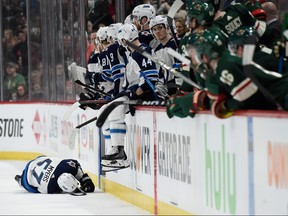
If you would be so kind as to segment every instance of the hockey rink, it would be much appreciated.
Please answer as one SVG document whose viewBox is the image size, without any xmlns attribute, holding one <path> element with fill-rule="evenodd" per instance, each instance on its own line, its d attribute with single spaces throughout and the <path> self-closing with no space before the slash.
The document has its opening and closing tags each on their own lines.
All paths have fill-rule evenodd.
<svg viewBox="0 0 288 216">
<path fill-rule="evenodd" d="M 0 185 L 0 200 L 1 198 L 0 211 L 0 215 L 76 215 L 152 215 L 149 212 L 123 201 L 112 195 L 103 192 L 96 189 L 94 193 L 90 193 L 85 196 L 74 196 L 67 194 L 35 194 L 29 193 L 25 190 L 19 187 L 18 183 L 14 180 L 15 174 L 21 174 L 27 162 L 25 161 L 20 161 L 0 160 L 0 168 L 1 172 Z"/>
</svg>

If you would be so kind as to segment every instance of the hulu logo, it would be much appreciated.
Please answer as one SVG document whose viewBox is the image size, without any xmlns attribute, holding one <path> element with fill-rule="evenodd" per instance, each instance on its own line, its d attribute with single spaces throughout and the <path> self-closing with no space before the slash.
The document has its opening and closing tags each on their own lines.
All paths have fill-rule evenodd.
<svg viewBox="0 0 288 216">
<path fill-rule="evenodd" d="M 235 214 L 236 200 L 236 178 L 235 157 L 235 153 L 225 152 L 225 132 L 223 124 L 222 127 L 222 142 L 221 149 L 218 151 L 209 150 L 207 147 L 207 126 L 205 124 L 205 172 L 206 194 L 206 206 L 209 206 L 211 208 L 216 208 L 217 210 L 227 212 L 227 205 L 228 207 L 229 214 Z"/>
</svg>

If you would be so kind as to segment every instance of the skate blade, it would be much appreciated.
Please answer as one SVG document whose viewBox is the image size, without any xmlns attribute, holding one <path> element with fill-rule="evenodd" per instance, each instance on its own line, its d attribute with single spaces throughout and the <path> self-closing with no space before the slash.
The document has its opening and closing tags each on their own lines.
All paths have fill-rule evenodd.
<svg viewBox="0 0 288 216">
<path fill-rule="evenodd" d="M 116 167 L 102 166 L 102 171 L 105 172 L 109 172 L 121 170 L 127 168 L 131 166 L 129 164 L 128 166 L 120 167 Z"/>
<path fill-rule="evenodd" d="M 110 161 L 106 160 L 102 160 L 101 163 L 102 166 L 117 168 L 125 167 L 130 166 L 129 163 L 129 161 L 127 160 L 116 160 Z"/>
</svg>

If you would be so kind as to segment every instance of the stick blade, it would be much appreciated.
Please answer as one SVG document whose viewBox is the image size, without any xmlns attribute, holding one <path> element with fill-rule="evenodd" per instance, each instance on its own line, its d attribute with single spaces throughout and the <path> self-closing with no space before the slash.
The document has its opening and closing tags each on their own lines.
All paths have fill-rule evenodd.
<svg viewBox="0 0 288 216">
<path fill-rule="evenodd" d="M 75 109 L 76 109 L 81 105 L 77 100 L 75 103 L 71 105 L 67 111 L 65 113 L 63 117 L 64 120 L 67 121 Z"/>
<path fill-rule="evenodd" d="M 254 54 L 255 49 L 257 41 L 257 37 L 253 35 L 249 35 L 251 36 L 248 36 L 245 42 L 245 45 L 243 50 L 243 54 L 245 53 L 245 55 L 243 55 L 242 59 L 242 65 L 245 66 L 250 65 L 252 61 Z"/>
<path fill-rule="evenodd" d="M 168 11 L 167 17 L 169 17 L 173 19 L 178 10 L 181 8 L 184 3 L 180 0 L 178 0 L 174 1 L 174 2 L 170 8 L 169 13 Z"/>
<path fill-rule="evenodd" d="M 70 133 L 69 138 L 69 145 L 70 147 L 74 147 L 75 145 L 75 139 L 77 134 L 79 130 L 80 129 L 73 128 Z"/>
<path fill-rule="evenodd" d="M 101 127 L 102 127 L 110 113 L 120 104 L 113 102 L 109 104 L 98 117 L 96 122 L 96 126 L 100 128 Z"/>
<path fill-rule="evenodd" d="M 191 61 L 185 57 L 183 56 L 178 52 L 174 50 L 170 47 L 168 47 L 167 50 L 167 52 L 175 58 L 182 62 L 184 64 L 190 65 L 189 66 L 190 68 Z"/>
<path fill-rule="evenodd" d="M 79 66 L 74 62 L 72 63 L 70 63 L 72 64 L 68 66 L 68 69 L 71 71 L 72 77 L 75 82 L 79 80 L 80 82 L 85 83 L 86 68 Z"/>
</svg>

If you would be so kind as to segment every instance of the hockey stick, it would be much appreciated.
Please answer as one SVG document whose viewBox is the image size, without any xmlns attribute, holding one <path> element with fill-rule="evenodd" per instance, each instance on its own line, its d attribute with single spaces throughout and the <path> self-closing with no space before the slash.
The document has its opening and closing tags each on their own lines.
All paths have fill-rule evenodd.
<svg viewBox="0 0 288 216">
<path fill-rule="evenodd" d="M 128 41 L 126 41 L 127 45 L 144 56 L 145 57 L 149 59 L 157 64 L 158 64 L 162 67 L 171 72 L 176 76 L 182 79 L 186 82 L 192 86 L 196 87 L 198 89 L 204 89 L 200 85 L 194 82 L 190 79 L 183 75 L 173 68 L 167 65 L 163 62 L 157 59 L 156 59 L 150 54 L 146 51 L 133 44 L 132 42 Z"/>
<path fill-rule="evenodd" d="M 244 45 L 243 52 L 242 62 L 243 68 L 243 72 L 246 76 L 252 80 L 259 89 L 259 90 L 266 98 L 268 100 L 277 106 L 278 110 L 284 110 L 282 106 L 278 103 L 270 92 L 260 83 L 251 70 L 251 66 L 253 65 L 252 61 L 256 45 L 257 41 L 257 40 L 256 36 L 250 35 L 252 36 L 248 36 Z"/>
<path fill-rule="evenodd" d="M 110 97 L 111 95 L 95 87 L 92 87 L 84 83 L 79 80 L 75 80 L 75 84 L 76 83 L 93 91 L 95 91 L 103 95 L 108 96 Z"/>
<path fill-rule="evenodd" d="M 98 127 L 102 127 L 108 116 L 117 106 L 122 104 L 131 105 L 153 106 L 165 106 L 167 102 L 165 101 L 149 101 L 135 100 L 127 101 L 123 100 L 121 101 L 112 101 L 99 116 L 98 118 L 96 117 L 93 118 L 86 121 L 72 129 L 69 136 L 69 144 L 72 146 L 74 146 L 75 140 L 75 138 L 80 128 L 81 128 L 87 125 L 92 122 L 97 120 L 96 125 Z M 78 103 L 81 104 L 90 104 L 97 101 L 82 101 Z"/>
<path fill-rule="evenodd" d="M 167 50 L 168 54 L 169 54 L 181 62 L 183 63 L 181 64 L 188 65 L 190 67 L 191 67 L 190 64 L 191 66 L 191 61 L 187 58 L 183 56 L 178 52 L 174 50 L 170 47 L 168 47 Z"/>
<path fill-rule="evenodd" d="M 68 141 L 70 146 L 74 146 L 76 136 L 80 129 L 81 128 L 91 123 L 92 122 L 97 120 L 97 116 L 93 118 L 88 120 L 89 121 L 84 122 L 81 124 L 76 126 L 76 128 L 73 128 L 70 133 L 69 136 Z"/>
<path fill-rule="evenodd" d="M 69 136 L 69 142 L 70 146 L 74 146 L 76 136 L 80 129 L 81 128 L 87 125 L 92 122 L 97 120 L 97 115 L 96 117 L 92 117 L 94 118 L 87 120 L 89 121 L 86 121 L 72 129 Z"/>
<path fill-rule="evenodd" d="M 69 67 L 68 65 L 68 70 L 70 70 L 73 78 L 74 82 L 95 92 L 97 92 L 103 95 L 107 96 L 111 96 L 111 95 L 103 91 L 98 88 L 87 85 L 85 80 L 86 68 L 79 66 L 78 67 L 74 61 Z"/>
<path fill-rule="evenodd" d="M 170 8 L 168 13 L 167 16 L 167 22 L 171 31 L 173 35 L 174 39 L 176 39 L 176 36 L 174 30 L 173 24 L 173 20 L 177 12 L 182 6 L 184 4 L 181 0 L 178 0 L 174 1 Z"/>
<path fill-rule="evenodd" d="M 74 111 L 75 110 L 81 105 L 79 102 L 80 101 L 75 101 L 77 102 L 73 103 L 65 113 L 63 116 L 63 118 L 66 122 L 68 120 L 71 115 Z"/>
<path fill-rule="evenodd" d="M 102 127 L 110 113 L 119 105 L 123 105 L 121 104 L 128 105 L 134 105 L 151 106 L 164 106 L 169 102 L 165 101 L 151 101 L 133 100 L 127 101 L 124 97 L 122 101 L 113 101 L 109 104 L 108 105 L 98 117 L 96 124 L 97 127 Z"/>
<path fill-rule="evenodd" d="M 87 193 L 83 191 L 79 186 L 74 192 L 68 193 L 69 194 L 75 196 L 82 196 L 87 195 Z"/>
<path fill-rule="evenodd" d="M 94 103 L 99 104 L 105 104 L 111 101 L 103 100 L 85 100 L 83 101 L 77 101 L 70 106 L 68 110 L 67 110 L 63 116 L 63 119 L 67 121 L 71 115 L 79 106 L 83 105 L 96 104 Z"/>
</svg>

